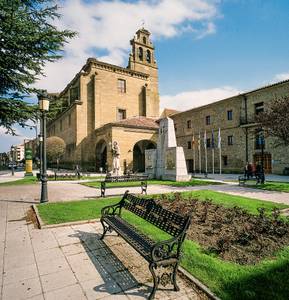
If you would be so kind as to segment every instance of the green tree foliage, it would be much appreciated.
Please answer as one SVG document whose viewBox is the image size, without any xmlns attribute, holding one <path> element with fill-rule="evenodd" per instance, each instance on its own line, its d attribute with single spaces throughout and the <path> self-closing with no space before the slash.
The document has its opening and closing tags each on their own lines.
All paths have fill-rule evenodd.
<svg viewBox="0 0 289 300">
<path fill-rule="evenodd" d="M 289 96 L 282 97 L 284 98 L 274 100 L 269 104 L 265 111 L 259 114 L 256 121 L 260 123 L 261 127 L 267 132 L 269 136 L 276 138 L 275 147 L 282 146 L 289 146 Z"/>
<path fill-rule="evenodd" d="M 46 142 L 47 152 L 47 157 L 50 162 L 54 162 L 59 160 L 64 153 L 65 151 L 66 144 L 65 144 L 64 140 L 59 137 L 55 136 L 53 136 L 48 138 L 47 138 Z"/>
<path fill-rule="evenodd" d="M 8 132 L 14 134 L 13 125 L 17 123 L 24 126 L 28 119 L 34 119 L 36 111 L 35 106 L 27 103 L 24 98 L 32 93 L 39 92 L 32 86 L 39 77 L 39 76 L 44 75 L 43 68 L 46 62 L 51 62 L 59 59 L 62 55 L 62 49 L 64 45 L 70 38 L 74 37 L 76 33 L 69 30 L 59 30 L 53 25 L 53 21 L 60 17 L 57 5 L 52 5 L 50 0 L 0 0 L 0 126 L 6 127 Z"/>
</svg>

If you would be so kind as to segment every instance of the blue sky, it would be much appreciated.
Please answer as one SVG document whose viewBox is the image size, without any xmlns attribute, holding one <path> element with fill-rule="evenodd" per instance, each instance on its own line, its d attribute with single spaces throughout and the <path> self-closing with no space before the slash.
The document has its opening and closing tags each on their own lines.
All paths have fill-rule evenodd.
<svg viewBox="0 0 289 300">
<path fill-rule="evenodd" d="M 129 41 L 144 19 L 146 28 L 151 31 L 156 50 L 156 56 L 159 68 L 159 84 L 161 100 L 161 108 L 170 107 L 182 110 L 215 101 L 248 90 L 289 78 L 289 41 L 288 37 L 289 21 L 289 0 L 166 0 L 132 1 L 117 0 L 113 1 L 100 0 L 96 1 L 67 0 L 61 2 L 63 18 L 55 24 L 63 28 L 70 28 L 79 32 L 79 36 L 66 46 L 64 58 L 59 62 L 45 66 L 46 77 L 40 79 L 36 86 L 54 92 L 61 90 L 81 67 L 88 57 L 94 56 L 101 60 L 120 65 L 126 66 L 130 48 Z M 34 135 L 33 131 L 19 128 L 19 137 L 12 137 L 4 134 L 4 129 L 0 129 L 0 152 L 7 151 L 12 143 L 16 144 Z"/>
</svg>

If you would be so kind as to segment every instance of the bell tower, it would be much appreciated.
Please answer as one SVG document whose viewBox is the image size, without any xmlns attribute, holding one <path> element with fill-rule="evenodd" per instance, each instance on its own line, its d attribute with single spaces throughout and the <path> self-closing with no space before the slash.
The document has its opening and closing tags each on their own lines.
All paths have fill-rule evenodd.
<svg viewBox="0 0 289 300">
<path fill-rule="evenodd" d="M 130 42 L 132 47 L 129 59 L 128 68 L 132 70 L 147 74 L 149 77 L 147 83 L 144 84 L 143 91 L 144 110 L 145 112 L 139 115 L 144 115 L 148 117 L 159 117 L 159 104 L 158 81 L 158 69 L 157 64 L 155 59 L 154 46 L 150 39 L 150 32 L 144 28 L 140 28 L 136 33 L 134 37 Z"/>
</svg>

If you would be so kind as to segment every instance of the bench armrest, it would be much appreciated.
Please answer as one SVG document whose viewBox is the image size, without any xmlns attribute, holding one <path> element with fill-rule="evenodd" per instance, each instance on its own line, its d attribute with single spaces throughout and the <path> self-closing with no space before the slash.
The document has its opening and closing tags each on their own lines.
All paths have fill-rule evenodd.
<svg viewBox="0 0 289 300">
<path fill-rule="evenodd" d="M 120 215 L 121 206 L 120 203 L 117 203 L 117 204 L 106 206 L 101 209 L 101 215 L 102 217 L 106 215 Z"/>
<path fill-rule="evenodd" d="M 172 258 L 178 258 L 180 253 L 180 249 L 182 244 L 182 235 L 179 236 L 175 237 L 168 240 L 162 241 L 157 243 L 152 247 L 151 252 L 151 257 L 154 262 L 160 261 Z"/>
</svg>

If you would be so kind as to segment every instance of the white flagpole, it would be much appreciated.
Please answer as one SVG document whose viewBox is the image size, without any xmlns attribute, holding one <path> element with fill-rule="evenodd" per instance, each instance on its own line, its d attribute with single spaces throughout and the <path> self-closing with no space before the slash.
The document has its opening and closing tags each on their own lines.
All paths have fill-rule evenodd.
<svg viewBox="0 0 289 300">
<path fill-rule="evenodd" d="M 193 133 L 193 168 L 194 176 L 196 172 L 195 173 L 196 168 L 195 157 L 195 138 Z"/>
<path fill-rule="evenodd" d="M 201 162 L 201 136 L 199 131 L 198 147 L 199 157 L 199 171 L 200 175 L 202 173 Z"/>
<path fill-rule="evenodd" d="M 214 175 L 214 148 L 212 148 L 212 172 Z"/>
<path fill-rule="evenodd" d="M 221 132 L 219 127 L 218 137 L 218 141 L 219 155 L 220 172 L 221 175 L 222 173 L 222 168 L 221 153 Z"/>
<path fill-rule="evenodd" d="M 204 133 L 204 141 L 205 155 L 205 169 L 206 175 L 208 171 L 207 168 L 207 139 L 206 130 Z"/>
<path fill-rule="evenodd" d="M 215 170 L 214 169 L 214 150 L 215 146 L 214 133 L 212 129 L 212 173 L 213 175 Z"/>
</svg>

